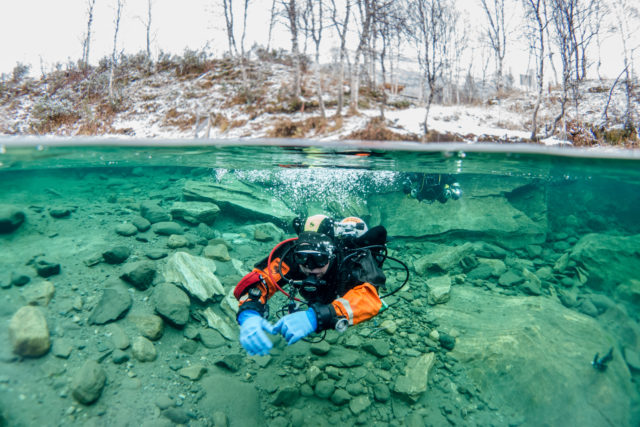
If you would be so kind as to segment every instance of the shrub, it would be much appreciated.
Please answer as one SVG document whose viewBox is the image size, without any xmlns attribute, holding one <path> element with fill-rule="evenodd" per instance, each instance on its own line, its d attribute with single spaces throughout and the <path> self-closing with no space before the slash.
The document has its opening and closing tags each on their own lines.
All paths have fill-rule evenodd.
<svg viewBox="0 0 640 427">
<path fill-rule="evenodd" d="M 16 85 L 20 83 L 29 73 L 30 69 L 30 66 L 22 63 L 18 62 L 14 68 L 12 72 L 12 78 L 11 82 Z"/>
<path fill-rule="evenodd" d="M 369 121 L 364 129 L 358 130 L 353 132 L 344 138 L 350 140 L 387 141 L 418 141 L 419 139 L 417 135 L 413 134 L 400 134 L 389 129 L 383 119 L 379 117 L 375 117 Z"/>
<path fill-rule="evenodd" d="M 37 100 L 31 111 L 31 116 L 32 120 L 31 125 L 32 129 L 40 133 L 47 133 L 52 131 L 64 124 L 72 123 L 78 120 L 79 116 L 71 99 L 67 98 L 51 97 L 46 95 Z"/>
</svg>

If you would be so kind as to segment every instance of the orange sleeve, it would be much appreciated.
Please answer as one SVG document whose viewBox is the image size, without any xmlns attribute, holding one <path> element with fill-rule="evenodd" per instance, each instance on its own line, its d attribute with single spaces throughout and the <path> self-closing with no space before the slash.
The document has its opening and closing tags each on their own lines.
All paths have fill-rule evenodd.
<svg viewBox="0 0 640 427">
<path fill-rule="evenodd" d="M 282 277 L 279 272 L 280 258 L 272 259 L 272 263 L 263 270 L 255 269 L 262 277 L 264 281 L 267 285 L 266 289 L 262 282 L 257 285 L 262 292 L 262 295 L 260 299 L 263 304 L 275 294 L 278 289 L 276 284 L 281 281 Z M 290 269 L 283 261 L 282 266 L 282 272 L 285 276 Z"/>
<path fill-rule="evenodd" d="M 363 283 L 348 291 L 344 296 L 333 301 L 332 304 L 338 316 L 342 316 L 347 318 L 351 326 L 367 320 L 375 316 L 379 313 L 382 303 L 374 286 L 368 283 Z"/>
</svg>

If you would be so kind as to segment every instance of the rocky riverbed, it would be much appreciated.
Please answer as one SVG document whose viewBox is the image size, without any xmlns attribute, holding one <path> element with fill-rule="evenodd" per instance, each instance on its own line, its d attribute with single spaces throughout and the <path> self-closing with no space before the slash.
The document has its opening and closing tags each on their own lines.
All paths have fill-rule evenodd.
<svg viewBox="0 0 640 427">
<path fill-rule="evenodd" d="M 636 425 L 640 419 L 637 378 L 640 367 L 640 327 L 637 314 L 640 303 L 640 235 L 620 217 L 612 228 L 606 214 L 595 209 L 580 213 L 594 197 L 573 191 L 569 199 L 547 183 L 520 178 L 461 176 L 464 198 L 441 205 L 419 203 L 392 189 L 346 205 L 330 206 L 332 216 L 359 215 L 372 225 L 383 224 L 390 230 L 389 253 L 410 265 L 411 279 L 405 288 L 384 300 L 390 307 L 368 323 L 290 346 L 277 337 L 270 356 L 248 357 L 237 341 L 236 304 L 231 292 L 239 279 L 278 242 L 291 235 L 292 203 L 274 197 L 265 186 L 227 174 L 221 179 L 205 168 L 106 168 L 8 172 L 2 173 L 0 311 L 0 425 L 98 425 L 287 426 L 347 424 L 388 425 Z M 387 261 L 388 293 L 402 283 L 404 272 L 397 263 Z M 601 357 L 613 347 L 613 358 L 604 372 L 590 364 L 597 352 Z M 286 301 L 280 294 L 272 299 L 272 316 Z M 328 206 L 308 205 L 314 213 Z"/>
</svg>

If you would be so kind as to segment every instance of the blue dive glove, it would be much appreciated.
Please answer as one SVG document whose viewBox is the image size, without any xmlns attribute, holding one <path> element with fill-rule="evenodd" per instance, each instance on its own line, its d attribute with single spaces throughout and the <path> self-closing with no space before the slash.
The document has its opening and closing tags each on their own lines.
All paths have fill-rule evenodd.
<svg viewBox="0 0 640 427">
<path fill-rule="evenodd" d="M 287 341 L 289 345 L 294 343 L 305 337 L 316 330 L 317 326 L 317 317 L 315 312 L 311 307 L 308 310 L 295 312 L 287 315 L 283 317 L 274 325 L 273 330 L 274 333 L 281 333 Z"/>
<path fill-rule="evenodd" d="M 244 310 L 238 316 L 238 321 L 240 325 L 240 343 L 249 355 L 266 355 L 273 346 L 273 344 L 264 332 L 265 331 L 275 335 L 274 326 L 265 319 L 257 312 L 253 310 Z"/>
</svg>

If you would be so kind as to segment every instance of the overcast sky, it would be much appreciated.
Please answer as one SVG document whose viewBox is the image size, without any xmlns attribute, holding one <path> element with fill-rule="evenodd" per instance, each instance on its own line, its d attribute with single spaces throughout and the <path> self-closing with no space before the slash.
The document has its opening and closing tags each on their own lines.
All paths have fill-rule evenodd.
<svg viewBox="0 0 640 427">
<path fill-rule="evenodd" d="M 82 57 L 82 39 L 87 27 L 86 10 L 86 0 L 9 0 L 4 2 L 0 16 L 0 73 L 9 73 L 18 62 L 32 65 L 32 75 L 39 76 L 41 67 L 47 72 L 57 63 L 65 63 L 69 60 L 76 61 Z M 208 46 L 209 51 L 218 56 L 227 49 L 227 41 L 224 29 L 224 19 L 220 6 L 222 0 L 154 0 L 152 23 L 154 38 L 152 44 L 153 55 L 157 55 L 160 49 L 173 53 L 182 53 L 186 47 L 195 50 Z M 146 18 L 147 0 L 127 0 L 120 28 L 118 50 L 130 54 L 145 49 L 145 27 L 141 20 Z M 115 0 L 97 0 L 95 8 L 90 62 L 96 64 L 99 59 L 110 54 L 113 44 Z M 267 43 L 271 0 L 252 0 L 246 46 L 250 47 L 255 41 L 263 46 Z M 618 37 L 608 37 L 603 47 L 604 74 L 615 77 L 622 68 Z M 525 72 L 528 62 L 528 52 L 524 44 L 511 41 L 508 47 L 506 72 L 510 69 L 516 75 Z M 458 6 L 464 10 L 471 27 L 484 18 L 479 7 L 480 0 L 457 0 Z M 272 46 L 290 49 L 290 37 L 281 25 L 277 25 Z M 517 28 L 517 11 L 510 14 L 514 32 Z M 238 31 L 240 31 L 242 15 L 238 9 L 235 18 Z M 336 45 L 325 38 L 326 50 Z M 241 9 L 243 1 L 235 0 L 236 6 Z M 416 56 L 411 52 L 407 52 L 407 56 Z M 477 44 L 473 37 L 470 43 Z"/>
</svg>

